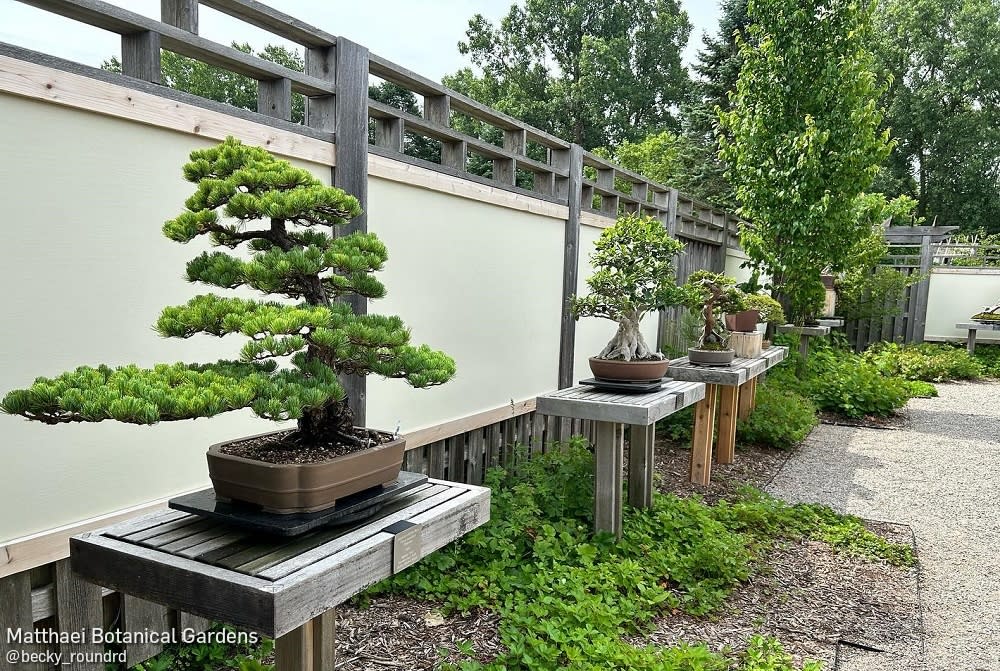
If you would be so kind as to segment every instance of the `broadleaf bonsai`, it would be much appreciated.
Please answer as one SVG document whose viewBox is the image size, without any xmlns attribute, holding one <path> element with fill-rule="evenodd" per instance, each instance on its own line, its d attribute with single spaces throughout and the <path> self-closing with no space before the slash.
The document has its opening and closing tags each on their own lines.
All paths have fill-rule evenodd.
<svg viewBox="0 0 1000 671">
<path fill-rule="evenodd" d="M 651 217 L 628 214 L 619 218 L 614 225 L 603 230 L 589 259 L 597 271 L 586 281 L 591 293 L 585 297 L 572 297 L 571 307 L 575 318 L 591 316 L 608 319 L 619 324 L 616 333 L 596 358 L 630 361 L 663 359 L 663 355 L 649 348 L 639 328 L 642 319 L 648 312 L 683 303 L 686 294 L 675 282 L 674 257 L 683 250 L 683 244 L 670 236 L 661 222 Z"/>
<path fill-rule="evenodd" d="M 340 189 L 324 185 L 309 172 L 272 156 L 265 150 L 228 138 L 218 146 L 192 152 L 183 172 L 185 179 L 198 185 L 182 213 L 162 226 L 166 237 L 182 244 L 206 235 L 213 246 L 235 249 L 245 244 L 250 249 L 248 260 L 223 251 L 204 252 L 187 264 L 187 280 L 227 289 L 244 287 L 298 302 L 292 303 L 202 294 L 179 306 L 164 308 L 154 328 L 163 337 L 188 338 L 197 334 L 246 336 L 239 360 L 202 364 L 161 364 L 147 370 L 133 365 L 121 367 L 81 367 L 53 378 L 38 378 L 30 387 L 9 392 L 0 402 L 2 411 L 47 423 L 117 421 L 140 424 L 207 417 L 247 407 L 266 420 L 297 420 L 297 430 L 282 440 L 286 448 L 333 445 L 352 450 L 380 442 L 377 432 L 353 428 L 353 414 L 338 376 L 374 374 L 403 379 L 416 388 L 446 383 L 455 373 L 454 361 L 442 352 L 410 345 L 410 334 L 398 316 L 356 315 L 342 298 L 350 294 L 376 299 L 386 294 L 383 284 L 373 276 L 387 261 L 387 250 L 373 233 L 355 233 L 338 237 L 334 230 L 362 212 L 357 199 Z"/>
<path fill-rule="evenodd" d="M 698 270 L 690 275 L 685 285 L 689 292 L 686 303 L 689 308 L 700 315 L 703 325 L 702 332 L 697 345 L 697 349 L 719 351 L 728 349 L 729 338 L 723 318 L 724 313 L 740 310 L 742 306 L 742 293 L 736 287 L 736 279 L 705 270 Z"/>
<path fill-rule="evenodd" d="M 741 302 L 744 310 L 757 310 L 759 314 L 759 321 L 765 323 L 775 323 L 782 324 L 785 322 L 785 318 L 782 306 L 778 301 L 769 295 L 761 293 L 749 293 L 742 296 Z"/>
</svg>

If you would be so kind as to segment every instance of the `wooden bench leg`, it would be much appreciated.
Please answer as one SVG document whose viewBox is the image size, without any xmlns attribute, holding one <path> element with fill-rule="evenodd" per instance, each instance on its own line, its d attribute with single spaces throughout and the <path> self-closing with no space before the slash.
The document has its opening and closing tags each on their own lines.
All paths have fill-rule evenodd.
<svg viewBox="0 0 1000 671">
<path fill-rule="evenodd" d="M 743 420 L 747 419 L 751 413 L 752 409 L 751 405 L 753 401 L 753 390 L 752 386 L 753 380 L 749 380 L 738 387 L 738 419 Z"/>
<path fill-rule="evenodd" d="M 976 341 L 977 329 L 968 329 L 967 350 L 969 354 L 974 354 L 975 349 L 976 345 Z"/>
<path fill-rule="evenodd" d="M 655 425 L 630 425 L 629 434 L 629 468 L 628 501 L 631 506 L 638 508 L 650 508 L 652 504 Z"/>
<path fill-rule="evenodd" d="M 714 384 L 707 384 L 705 398 L 696 404 L 695 411 L 694 430 L 690 471 L 690 481 L 697 484 L 708 485 L 711 477 L 711 460 L 715 413 L 718 386 Z"/>
<path fill-rule="evenodd" d="M 617 538 L 621 538 L 622 522 L 622 502 L 624 434 L 623 425 L 619 423 L 599 421 L 595 423 L 596 432 L 594 444 L 595 462 L 595 488 L 594 509 L 595 531 L 604 531 L 614 534 Z"/>
<path fill-rule="evenodd" d="M 718 445 L 716 455 L 717 464 L 733 464 L 735 455 L 735 449 L 738 390 L 736 386 L 722 386 L 720 394 Z"/>
<path fill-rule="evenodd" d="M 757 391 L 757 378 L 755 377 L 749 381 L 750 396 L 750 400 L 749 404 L 751 413 L 756 407 Z"/>
<path fill-rule="evenodd" d="M 286 634 L 277 638 L 275 644 L 275 671 L 335 671 L 336 645 L 335 631 L 336 621 L 336 610 L 332 608 Z"/>
</svg>

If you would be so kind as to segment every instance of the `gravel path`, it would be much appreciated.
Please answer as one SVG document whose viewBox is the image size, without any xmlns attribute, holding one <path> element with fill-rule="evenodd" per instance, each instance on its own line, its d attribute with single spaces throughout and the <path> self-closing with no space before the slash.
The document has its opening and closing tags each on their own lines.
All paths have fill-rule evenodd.
<svg viewBox="0 0 1000 671">
<path fill-rule="evenodd" d="M 840 669 L 921 670 L 1000 671 L 1000 564 L 997 560 L 1000 532 L 1000 382 L 938 384 L 939 398 L 913 400 L 907 407 L 905 420 L 892 430 L 823 425 L 817 428 L 776 477 L 768 491 L 789 501 L 815 501 L 867 519 L 886 520 L 909 525 L 914 529 L 921 566 L 921 596 L 926 636 L 925 651 L 912 642 L 899 641 L 884 654 L 854 650 L 841 658 Z"/>
</svg>

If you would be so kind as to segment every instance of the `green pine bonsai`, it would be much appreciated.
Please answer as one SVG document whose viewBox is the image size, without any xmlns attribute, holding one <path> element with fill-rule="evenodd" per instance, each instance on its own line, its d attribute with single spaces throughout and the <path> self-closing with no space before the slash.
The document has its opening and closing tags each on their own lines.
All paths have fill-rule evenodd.
<svg viewBox="0 0 1000 671">
<path fill-rule="evenodd" d="M 186 279 L 226 289 L 246 287 L 299 302 L 276 302 L 205 294 L 194 297 L 185 305 L 164 308 L 154 328 L 163 337 L 188 338 L 200 333 L 221 337 L 236 333 L 248 338 L 237 360 L 208 364 L 161 364 L 147 370 L 137 367 L 81 367 L 53 378 L 37 378 L 30 388 L 11 391 L 0 402 L 2 411 L 47 423 L 117 421 L 139 424 L 207 417 L 247 407 L 263 419 L 298 421 L 297 430 L 282 440 L 289 447 L 332 445 L 355 449 L 382 442 L 375 431 L 357 430 L 338 375 L 375 373 L 388 378 L 402 378 L 416 388 L 446 383 L 455 373 L 454 361 L 444 353 L 409 344 L 409 333 L 398 316 L 356 315 L 342 298 L 351 293 L 367 298 L 382 298 L 386 288 L 371 274 L 381 269 L 387 259 L 386 247 L 371 232 L 334 236 L 334 229 L 362 212 L 356 198 L 259 149 L 229 138 L 216 147 L 192 152 L 182 174 L 197 186 L 183 213 L 162 225 L 165 236 L 183 244 L 207 235 L 213 246 L 235 249 L 245 244 L 249 249 L 248 260 L 223 251 L 205 252 L 187 263 Z"/>
<path fill-rule="evenodd" d="M 591 316 L 605 318 L 619 323 L 617 332 L 597 358 L 626 361 L 663 359 L 663 355 L 649 349 L 639 329 L 640 320 L 650 311 L 683 303 L 686 293 L 675 284 L 674 257 L 683 250 L 683 244 L 671 237 L 661 222 L 651 217 L 628 214 L 619 218 L 615 224 L 603 231 L 590 258 L 596 272 L 586 280 L 591 293 L 587 296 L 571 298 L 571 309 L 576 318 Z"/>
</svg>

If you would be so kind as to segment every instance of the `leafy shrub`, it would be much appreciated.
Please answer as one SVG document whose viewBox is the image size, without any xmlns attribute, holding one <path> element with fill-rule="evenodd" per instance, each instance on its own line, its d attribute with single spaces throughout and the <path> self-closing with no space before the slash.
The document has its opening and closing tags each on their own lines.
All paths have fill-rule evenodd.
<svg viewBox="0 0 1000 671">
<path fill-rule="evenodd" d="M 876 366 L 851 351 L 833 346 L 817 338 L 810 343 L 812 349 L 802 378 L 795 377 L 794 371 L 799 367 L 799 355 L 790 339 L 782 335 L 777 340 L 782 344 L 790 344 L 789 361 L 769 372 L 769 382 L 797 392 L 811 399 L 819 409 L 852 418 L 858 418 L 868 415 L 885 417 L 904 406 L 917 390 L 923 394 L 929 392 L 926 388 L 915 389 L 910 382 L 899 377 L 883 375 Z"/>
<path fill-rule="evenodd" d="M 758 386 L 755 409 L 746 420 L 740 420 L 737 425 L 737 436 L 740 442 L 783 449 L 790 449 L 803 440 L 817 423 L 816 408 L 811 401 L 795 391 L 773 384 L 765 383 Z"/>
<path fill-rule="evenodd" d="M 917 380 L 909 381 L 908 379 L 907 384 L 908 393 L 911 398 L 930 398 L 938 396 L 938 390 L 932 383 Z"/>
<path fill-rule="evenodd" d="M 626 510 L 622 539 L 617 543 L 607 534 L 592 535 L 592 454 L 581 439 L 518 463 L 512 470 L 492 469 L 486 479 L 493 492 L 490 522 L 389 580 L 374 586 L 368 594 L 392 592 L 444 601 L 446 610 L 491 609 L 500 613 L 500 635 L 504 650 L 496 660 L 485 665 L 468 654 L 458 667 L 464 671 L 525 671 L 531 669 L 644 669 L 664 671 L 726 671 L 733 668 L 726 659 L 703 646 L 631 647 L 621 636 L 641 632 L 665 608 L 703 615 L 718 607 L 734 585 L 747 579 L 763 553 L 773 546 L 776 536 L 832 538 L 841 548 L 889 560 L 905 551 L 868 532 L 855 518 L 845 518 L 822 506 L 790 505 L 748 488 L 736 502 L 709 506 L 698 499 L 656 495 L 652 510 Z M 738 669 L 748 671 L 791 671 L 775 641 L 753 641 Z"/>
<path fill-rule="evenodd" d="M 1000 345 L 977 345 L 973 358 L 983 367 L 984 375 L 996 378 L 1000 378 Z"/>
<path fill-rule="evenodd" d="M 811 356 L 809 368 L 813 368 L 813 359 L 817 360 L 816 367 L 819 371 L 808 385 L 809 395 L 819 408 L 851 418 L 858 418 L 868 415 L 884 417 L 903 407 L 910 398 L 910 385 L 900 377 L 887 377 L 881 374 L 876 367 L 854 356 L 839 357 L 828 352 L 816 352 Z"/>
<path fill-rule="evenodd" d="M 863 354 L 863 359 L 872 364 L 884 375 L 902 377 L 909 380 L 919 380 L 929 382 L 938 382 L 962 379 L 976 379 L 983 375 L 983 365 L 969 354 L 965 349 L 948 345 L 929 344 L 901 345 L 894 343 L 881 343 L 875 345 Z"/>
</svg>

